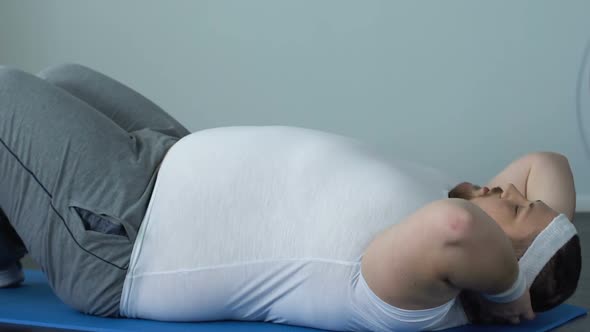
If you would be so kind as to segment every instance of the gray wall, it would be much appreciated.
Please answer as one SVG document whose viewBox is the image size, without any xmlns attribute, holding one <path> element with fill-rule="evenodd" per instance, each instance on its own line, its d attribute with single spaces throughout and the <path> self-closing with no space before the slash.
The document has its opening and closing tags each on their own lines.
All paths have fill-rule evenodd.
<svg viewBox="0 0 590 332">
<path fill-rule="evenodd" d="M 574 172 L 578 196 L 578 210 L 590 211 L 590 155 L 586 154 L 576 118 L 576 89 L 584 50 L 590 35 L 590 1 L 460 1 L 276 0 L 148 1 L 0 0 L 0 62 L 34 72 L 54 63 L 71 62 L 83 63 L 116 78 L 151 98 L 193 131 L 216 126 L 284 124 L 314 128 L 356 137 L 378 146 L 385 153 L 430 164 L 463 179 L 482 184 L 511 161 L 528 152 L 544 150 L 556 151 L 568 156 Z M 590 86 L 580 98 L 586 117 L 590 117 Z M 590 84 L 590 68 L 583 83 Z M 590 119 L 580 127 L 590 130 Z"/>
</svg>

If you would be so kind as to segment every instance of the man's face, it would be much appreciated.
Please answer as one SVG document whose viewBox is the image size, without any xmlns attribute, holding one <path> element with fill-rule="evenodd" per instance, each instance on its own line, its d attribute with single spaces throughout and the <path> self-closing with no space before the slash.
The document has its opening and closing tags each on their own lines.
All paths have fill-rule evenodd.
<svg viewBox="0 0 590 332">
<path fill-rule="evenodd" d="M 463 191 L 470 191 L 471 202 L 477 205 L 489 215 L 504 231 L 514 242 L 525 244 L 527 247 L 532 241 L 559 213 L 540 200 L 534 201 L 529 201 L 525 197 L 514 185 L 509 183 L 500 187 L 495 187 L 491 189 L 481 187 L 470 184 L 463 183 Z"/>
</svg>

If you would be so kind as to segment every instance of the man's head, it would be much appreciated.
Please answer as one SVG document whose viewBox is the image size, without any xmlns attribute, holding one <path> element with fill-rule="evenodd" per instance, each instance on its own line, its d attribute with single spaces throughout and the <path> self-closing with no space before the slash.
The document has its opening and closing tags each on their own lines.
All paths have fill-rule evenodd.
<svg viewBox="0 0 590 332">
<path fill-rule="evenodd" d="M 517 257 L 519 260 L 536 237 L 559 213 L 554 210 L 542 201 L 529 201 L 512 183 L 490 189 L 483 187 L 476 186 L 468 182 L 463 182 L 449 192 L 449 198 L 460 198 L 469 200 L 478 206 L 492 218 L 504 231 L 511 240 Z M 577 287 L 581 266 L 581 254 L 579 238 L 576 234 L 550 259 L 535 279 L 530 288 L 531 300 L 534 312 L 539 312 L 548 310 L 562 303 L 572 295 Z"/>
<path fill-rule="evenodd" d="M 521 192 L 512 184 L 507 184 L 501 187 L 496 187 L 489 189 L 486 187 L 481 188 L 468 182 L 463 182 L 454 188 L 449 193 L 449 198 L 461 198 L 469 200 L 480 208 L 485 212 L 498 224 L 511 240 L 518 259 L 520 258 L 534 239 L 559 213 L 557 212 L 540 200 L 534 201 L 527 200 Z"/>
</svg>

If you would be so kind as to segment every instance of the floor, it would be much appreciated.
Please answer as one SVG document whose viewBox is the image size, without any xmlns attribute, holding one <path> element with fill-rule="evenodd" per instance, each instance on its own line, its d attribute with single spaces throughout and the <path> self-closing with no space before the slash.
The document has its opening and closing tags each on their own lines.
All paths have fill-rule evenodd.
<svg viewBox="0 0 590 332">
<path fill-rule="evenodd" d="M 581 238 L 583 263 L 581 275 L 577 291 L 566 303 L 572 304 L 590 309 L 590 268 L 584 264 L 590 259 L 590 213 L 585 213 L 581 214 L 577 214 L 574 221 Z M 571 322 L 553 331 L 559 332 L 583 332 L 590 331 L 590 318 L 586 315 Z M 23 332 L 39 332 L 62 331 L 69 331 L 71 330 L 56 329 L 0 324 L 0 332 L 10 331 Z M 27 259 L 23 261 L 25 268 L 36 268 L 33 262 Z"/>
</svg>

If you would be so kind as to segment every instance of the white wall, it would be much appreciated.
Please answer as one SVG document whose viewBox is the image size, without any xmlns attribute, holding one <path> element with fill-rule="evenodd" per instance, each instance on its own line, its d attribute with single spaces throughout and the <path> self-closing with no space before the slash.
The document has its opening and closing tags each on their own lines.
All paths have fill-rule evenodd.
<svg viewBox="0 0 590 332">
<path fill-rule="evenodd" d="M 82 63 L 123 81 L 159 104 L 193 131 L 214 126 L 286 124 L 325 130 L 359 138 L 381 147 L 385 153 L 431 164 L 465 180 L 483 184 L 512 160 L 528 152 L 544 150 L 560 152 L 568 157 L 574 172 L 578 196 L 578 210 L 590 211 L 590 154 L 586 154 L 578 127 L 586 128 L 590 137 L 590 87 L 579 97 L 585 119 L 580 125 L 576 118 L 576 85 L 582 64 L 582 56 L 590 34 L 590 1 L 559 1 L 513 0 L 477 2 L 468 0 L 428 1 L 259 0 L 165 1 L 87 1 L 69 0 L 51 1 L 15 0 L 0 2 L 0 62 L 35 72 L 49 65 L 64 62 Z M 590 69 L 583 83 L 590 86 Z"/>
</svg>

